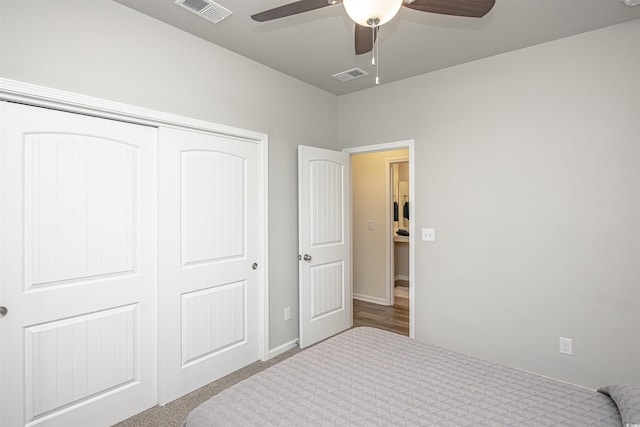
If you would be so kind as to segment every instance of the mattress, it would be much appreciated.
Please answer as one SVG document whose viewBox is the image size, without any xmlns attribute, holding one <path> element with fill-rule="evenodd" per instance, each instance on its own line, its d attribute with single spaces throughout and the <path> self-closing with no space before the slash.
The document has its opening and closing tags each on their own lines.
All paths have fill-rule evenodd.
<svg viewBox="0 0 640 427">
<path fill-rule="evenodd" d="M 420 426 L 621 426 L 621 419 L 615 403 L 604 394 L 468 356 L 375 328 L 359 327 L 342 333 L 303 351 L 217 394 L 192 411 L 187 418 L 185 427 L 236 426 L 326 426 L 330 425 L 369 426 L 381 425 Z"/>
</svg>

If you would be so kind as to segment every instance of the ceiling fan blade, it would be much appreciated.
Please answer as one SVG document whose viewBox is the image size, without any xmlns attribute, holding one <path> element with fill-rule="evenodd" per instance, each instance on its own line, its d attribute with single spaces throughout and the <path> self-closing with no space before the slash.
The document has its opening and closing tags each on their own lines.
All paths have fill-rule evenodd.
<svg viewBox="0 0 640 427">
<path fill-rule="evenodd" d="M 421 11 L 447 15 L 469 17 L 482 17 L 488 13 L 495 4 L 495 0 L 416 0 L 411 3 L 403 3 L 404 6 L 412 9 Z"/>
<path fill-rule="evenodd" d="M 301 0 L 265 11 L 251 16 L 252 19 L 259 22 L 263 22 L 302 13 L 321 8 L 332 5 L 326 0 Z"/>
<path fill-rule="evenodd" d="M 360 55 L 369 52 L 373 49 L 374 39 L 373 30 L 371 27 L 355 24 L 354 38 L 355 44 L 355 51 L 356 55 Z"/>
</svg>

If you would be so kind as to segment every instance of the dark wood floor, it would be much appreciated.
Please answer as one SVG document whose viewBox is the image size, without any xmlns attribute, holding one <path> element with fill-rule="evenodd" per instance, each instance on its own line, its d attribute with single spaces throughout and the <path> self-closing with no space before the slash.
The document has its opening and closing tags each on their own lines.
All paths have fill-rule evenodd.
<svg viewBox="0 0 640 427">
<path fill-rule="evenodd" d="M 386 306 L 354 299 L 353 302 L 353 321 L 354 327 L 361 326 L 370 326 L 407 336 L 409 335 L 409 313 L 408 304 L 401 298 L 396 298 L 396 305 L 392 306 Z"/>
</svg>

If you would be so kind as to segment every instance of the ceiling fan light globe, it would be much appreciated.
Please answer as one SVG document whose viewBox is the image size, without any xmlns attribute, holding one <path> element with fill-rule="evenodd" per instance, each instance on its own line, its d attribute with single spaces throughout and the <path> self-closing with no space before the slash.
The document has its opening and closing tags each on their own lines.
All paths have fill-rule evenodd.
<svg viewBox="0 0 640 427">
<path fill-rule="evenodd" d="M 391 20 L 398 12 L 402 4 L 402 0 L 343 0 L 343 4 L 348 15 L 353 21 L 360 25 L 370 27 L 383 25 Z"/>
</svg>

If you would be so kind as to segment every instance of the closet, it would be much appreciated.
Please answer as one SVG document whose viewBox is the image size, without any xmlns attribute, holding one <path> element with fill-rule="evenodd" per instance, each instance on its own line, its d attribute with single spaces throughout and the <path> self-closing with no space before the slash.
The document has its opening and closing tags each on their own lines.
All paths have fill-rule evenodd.
<svg viewBox="0 0 640 427">
<path fill-rule="evenodd" d="M 410 228 L 409 207 L 410 200 L 409 164 L 408 160 L 391 163 L 392 187 L 394 206 L 393 239 L 394 244 L 393 281 L 397 283 L 399 281 L 405 284 L 409 282 L 409 232 Z"/>
<path fill-rule="evenodd" d="M 0 349 L 0 396 L 3 425 L 110 425 L 159 403 L 164 404 L 264 356 L 264 296 L 265 292 L 263 150 L 258 135 L 247 132 L 248 138 L 171 125 L 149 123 L 138 124 L 2 101 L 0 140 L 0 293 L 2 345 Z"/>
</svg>

